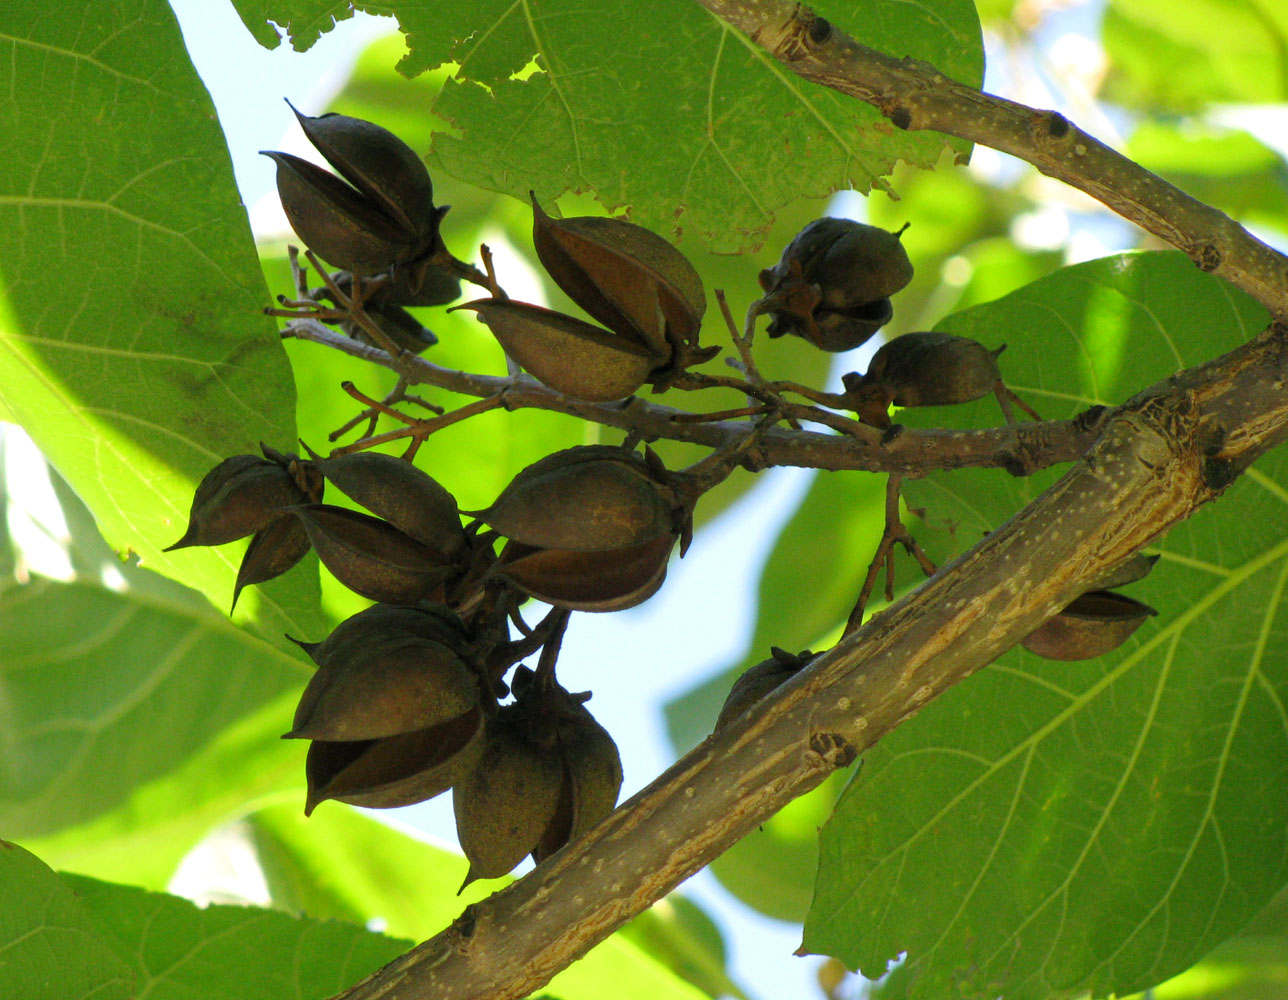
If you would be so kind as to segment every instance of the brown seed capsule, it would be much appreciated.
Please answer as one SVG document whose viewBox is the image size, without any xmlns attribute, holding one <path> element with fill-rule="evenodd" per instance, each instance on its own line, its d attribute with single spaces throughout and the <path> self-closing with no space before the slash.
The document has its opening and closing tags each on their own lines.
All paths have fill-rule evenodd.
<svg viewBox="0 0 1288 1000">
<path fill-rule="evenodd" d="M 453 800 L 457 829 L 462 850 L 471 863 L 466 883 L 478 878 L 491 878 L 506 874 L 534 849 L 556 814 L 565 772 L 560 756 L 528 740 L 514 706 L 507 706 L 488 730 L 485 747 L 476 767 L 454 788 Z"/>
<path fill-rule="evenodd" d="M 441 248 L 438 227 L 445 210 L 432 205 L 432 184 L 423 163 L 413 150 L 387 130 L 364 120 L 333 114 L 312 118 L 295 112 L 307 137 L 344 180 L 298 157 L 281 152 L 263 151 L 277 163 L 277 183 L 283 207 L 296 233 L 315 252 L 336 266 L 369 274 L 386 271 L 400 264 L 412 265 L 408 276 L 398 276 L 404 286 L 390 296 L 391 304 L 410 304 L 422 290 L 429 261 Z"/>
<path fill-rule="evenodd" d="M 595 402 L 615 400 L 631 395 L 641 387 L 652 371 L 665 363 L 668 356 L 658 354 L 631 340 L 558 312 L 510 300 L 486 299 L 464 304 L 454 308 L 474 310 L 480 321 L 487 325 L 508 355 L 543 384 L 574 398 Z"/>
<path fill-rule="evenodd" d="M 1045 658 L 1064 661 L 1090 659 L 1109 653 L 1124 643 L 1156 611 L 1143 603 L 1110 591 L 1098 590 L 1082 594 L 1053 617 L 1020 642 L 1026 649 Z"/>
<path fill-rule="evenodd" d="M 436 553 L 445 561 L 453 560 L 464 550 L 466 541 L 454 497 L 434 479 L 407 461 L 384 454 L 366 451 L 326 458 L 315 455 L 310 451 L 315 465 L 335 487 L 365 508 Z"/>
<path fill-rule="evenodd" d="M 261 583 L 285 573 L 303 559 L 310 547 L 310 540 L 302 524 L 295 518 L 288 515 L 279 518 L 254 535 L 244 555 L 238 571 L 230 613 L 235 607 L 241 591 L 247 586 Z"/>
<path fill-rule="evenodd" d="M 505 547 L 491 573 L 532 597 L 558 607 L 591 612 L 605 612 L 621 610 L 638 605 L 658 591 L 664 581 L 670 552 L 676 540 L 675 535 L 665 534 L 639 545 L 615 550 L 587 552 L 562 549 L 539 549 L 511 542 Z"/>
<path fill-rule="evenodd" d="M 211 546 L 224 544 L 259 532 L 281 516 L 283 508 L 309 500 L 287 468 L 277 462 L 251 455 L 237 455 L 222 461 L 203 478 L 195 493 L 187 529 L 181 539 L 163 551 L 170 551 L 194 545 Z"/>
<path fill-rule="evenodd" d="M 494 504 L 477 516 L 507 538 L 530 546 L 585 551 L 610 550 L 636 546 L 675 530 L 677 500 L 672 490 L 654 480 L 640 456 L 620 448 L 585 445 L 550 455 L 519 473 Z"/>
<path fill-rule="evenodd" d="M 898 234 L 845 219 L 821 218 L 807 225 L 786 247 L 778 264 L 761 272 L 760 282 L 767 295 L 776 297 L 779 306 L 771 312 L 770 336 L 793 334 L 804 337 L 826 351 L 842 351 L 861 345 L 893 315 L 888 298 L 908 284 L 914 272 Z M 801 285 L 814 294 L 802 294 Z"/>
<path fill-rule="evenodd" d="M 468 647 L 468 638 L 464 625 L 454 611 L 442 604 L 423 602 L 417 605 L 375 604 L 343 621 L 320 643 L 307 643 L 295 640 L 310 656 L 317 665 L 323 666 L 346 654 L 347 647 L 361 647 L 370 643 L 374 637 L 386 635 L 424 639 L 440 643 L 460 654 Z"/>
<path fill-rule="evenodd" d="M 645 228 L 618 219 L 597 217 L 550 218 L 533 197 L 534 245 L 539 259 L 558 286 L 589 314 L 619 335 L 633 337 L 640 345 L 665 359 L 682 343 L 694 345 L 706 303 L 702 282 L 692 264 L 669 242 Z"/>
<path fill-rule="evenodd" d="M 1006 345 L 990 350 L 973 339 L 937 332 L 918 332 L 903 335 L 882 346 L 874 355 L 863 382 L 881 384 L 895 405 L 910 407 L 959 404 L 978 399 L 993 391 L 1001 377 L 996 359 Z"/>
<path fill-rule="evenodd" d="M 317 670 L 301 697 L 289 737 L 333 741 L 354 741 L 391 736 L 439 725 L 464 714 L 479 702 L 479 690 L 475 676 L 462 660 L 446 646 L 430 640 L 370 631 L 367 643 L 349 645 L 342 656 L 333 656 Z"/>
<path fill-rule="evenodd" d="M 455 565 L 424 545 L 382 520 L 338 507 L 315 504 L 290 508 L 303 523 L 312 544 L 326 568 L 346 587 L 371 600 L 394 604 L 409 604 L 425 598 L 438 586 L 458 573 Z"/>
<path fill-rule="evenodd" d="M 771 657 L 747 669 L 734 683 L 719 713 L 713 732 L 718 732 L 773 690 L 795 674 L 811 660 L 814 654 L 807 650 L 795 655 L 789 653 L 777 647 L 771 647 Z"/>
<path fill-rule="evenodd" d="M 306 763 L 308 790 L 305 812 L 307 816 L 321 802 L 330 798 L 366 808 L 396 808 L 429 799 L 447 790 L 473 770 L 483 749 L 483 711 L 476 706 L 457 718 L 427 729 L 378 739 L 340 742 L 315 740 L 309 747 Z"/>
<path fill-rule="evenodd" d="M 564 785 L 561 791 L 561 805 L 566 804 L 566 824 L 559 812 L 533 851 L 534 860 L 538 863 L 594 826 L 615 808 L 623 778 L 619 752 L 611 736 L 580 703 L 566 707 L 558 725 L 558 748 L 565 765 Z"/>
</svg>

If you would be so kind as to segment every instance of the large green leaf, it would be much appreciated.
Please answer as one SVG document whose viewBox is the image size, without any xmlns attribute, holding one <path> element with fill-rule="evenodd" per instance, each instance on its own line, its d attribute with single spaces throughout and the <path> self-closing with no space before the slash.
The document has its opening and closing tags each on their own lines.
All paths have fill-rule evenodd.
<svg viewBox="0 0 1288 1000">
<path fill-rule="evenodd" d="M 185 899 L 73 875 L 64 876 L 94 923 L 99 939 L 132 970 L 136 992 L 129 995 L 157 1000 L 223 1000 L 234 995 L 239 1000 L 322 1000 L 353 984 L 409 948 L 412 943 L 375 934 L 353 924 L 292 917 L 279 912 L 251 907 L 215 905 L 202 909 Z"/>
<path fill-rule="evenodd" d="M 134 591 L 119 593 L 91 583 L 34 582 L 0 592 L 0 688 L 5 714 L 0 757 L 0 824 L 8 834 L 38 844 L 43 856 L 64 867 L 163 885 L 182 855 L 214 823 L 240 811 L 248 797 L 300 782 L 300 753 L 276 738 L 289 724 L 291 702 L 308 673 L 301 661 L 264 643 L 211 610 Z"/>
<path fill-rule="evenodd" d="M 0 400 L 13 418 L 20 421 L 93 511 L 113 548 L 140 552 L 154 568 L 183 579 L 226 608 L 235 574 L 235 556 L 225 549 L 160 553 L 182 533 L 195 484 L 221 457 L 252 450 L 260 439 L 287 449 L 294 443 L 294 386 L 272 323 L 260 314 L 267 296 L 210 98 L 183 52 L 181 35 L 169 7 L 161 0 L 51 8 L 34 0 L 15 0 L 0 9 L 0 149 L 0 296 Z M 279 586 L 250 594 L 241 613 L 261 619 L 267 635 L 303 626 L 316 602 L 316 584 L 300 569 Z"/>
<path fill-rule="evenodd" d="M 474 183 L 521 197 L 531 188 L 547 201 L 566 191 L 593 191 L 607 209 L 629 208 L 634 221 L 671 237 L 693 233 L 714 249 L 731 252 L 760 245 L 776 209 L 802 196 L 820 197 L 838 189 L 879 187 L 897 159 L 932 165 L 946 140 L 939 135 L 896 130 L 868 105 L 800 80 L 739 33 L 688 0 L 622 5 L 611 0 L 571 3 L 566 0 L 486 0 L 471 5 L 357 4 L 360 9 L 397 14 L 410 48 L 399 69 L 411 76 L 450 62 L 458 67 L 433 106 L 455 131 L 437 133 L 431 164 Z M 823 0 L 815 9 L 878 50 L 930 60 L 947 74 L 977 86 L 982 79 L 982 46 L 977 13 L 970 1 L 858 4 L 850 0 Z M 259 38 L 264 17 L 290 26 L 299 45 L 308 45 L 331 7 L 312 0 L 233 0 Z M 947 140 L 960 155 L 969 148 L 958 140 Z M 647 169 L 639 169 L 641 150 L 647 151 Z"/>
<path fill-rule="evenodd" d="M 102 941 L 86 905 L 68 885 L 36 857 L 11 842 L 0 840 L 0 893 L 6 902 L 0 908 L 0 981 L 5 995 L 31 1000 L 126 1000 L 135 996 L 133 970 Z"/>
<path fill-rule="evenodd" d="M 838 955 L 870 976 L 882 974 L 888 961 L 906 950 L 911 996 L 1006 994 L 1009 1000 L 1141 989 L 1182 970 L 1249 919 L 1288 878 L 1288 631 L 1279 615 L 1288 567 L 1288 457 L 1275 452 L 1251 471 L 1218 503 L 1172 531 L 1157 547 L 1163 561 L 1137 590 L 1160 614 L 1113 655 L 1069 664 L 1043 660 L 1019 648 L 934 702 L 872 751 L 823 832 L 819 878 L 805 936 L 806 948 Z M 1065 269 L 999 301 L 958 314 L 943 325 L 952 332 L 1011 343 L 1004 374 L 1049 417 L 1066 416 L 1093 402 L 1114 403 L 1154 380 L 1241 343 L 1263 326 L 1266 313 L 1250 300 L 1171 253 L 1120 256 Z M 1057 472 L 1024 480 L 981 472 L 934 475 L 908 489 L 934 526 L 954 522 L 955 534 L 928 528 L 924 537 L 945 556 L 1000 524 Z M 905 418 L 976 425 L 997 419 L 991 402 Z"/>
<path fill-rule="evenodd" d="M 1278 0 L 1109 0 L 1103 22 L 1104 43 L 1112 64 L 1105 90 L 1110 99 L 1151 111 L 1193 111 L 1207 102 L 1278 102 L 1288 98 L 1288 9 Z"/>
<path fill-rule="evenodd" d="M 411 837 L 339 803 L 328 803 L 306 820 L 297 807 L 276 807 L 259 812 L 248 820 L 274 901 L 294 910 L 364 921 L 379 918 L 392 933 L 421 939 L 429 937 L 451 922 L 467 903 L 483 898 L 493 889 L 476 883 L 457 896 L 469 865 L 462 856 Z M 609 995 L 622 1000 L 697 1000 L 706 996 L 623 936 L 610 937 L 550 982 L 549 993 L 565 1000 L 592 1000 Z"/>
</svg>

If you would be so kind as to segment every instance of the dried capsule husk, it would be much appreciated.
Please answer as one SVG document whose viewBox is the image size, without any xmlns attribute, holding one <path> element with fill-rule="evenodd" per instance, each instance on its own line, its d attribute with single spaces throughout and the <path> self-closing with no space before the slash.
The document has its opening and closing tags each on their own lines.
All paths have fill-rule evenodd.
<svg viewBox="0 0 1288 1000">
<path fill-rule="evenodd" d="M 475 674 L 449 647 L 431 640 L 396 634 L 373 635 L 368 643 L 349 645 L 342 656 L 333 656 L 317 670 L 301 697 L 289 737 L 333 741 L 354 741 L 379 738 L 434 727 L 466 713 L 479 702 L 479 689 Z"/>
<path fill-rule="evenodd" d="M 734 682 L 717 718 L 713 732 L 718 732 L 805 666 L 813 658 L 813 652 L 806 650 L 794 655 L 776 647 L 771 647 L 771 657 L 750 667 Z"/>
<path fill-rule="evenodd" d="M 425 639 L 441 643 L 462 656 L 468 648 L 469 636 L 458 615 L 445 605 L 431 602 L 423 602 L 417 605 L 375 604 L 343 621 L 321 643 L 307 643 L 295 640 L 310 656 L 318 666 L 323 666 L 344 655 L 348 647 L 368 645 L 375 637 L 387 635 Z"/>
<path fill-rule="evenodd" d="M 474 310 L 480 321 L 487 325 L 506 353 L 540 382 L 573 398 L 594 402 L 617 400 L 631 395 L 643 385 L 652 371 L 665 363 L 668 356 L 660 355 L 629 339 L 555 311 L 509 300 L 487 299 L 464 304 L 455 308 Z"/>
<path fill-rule="evenodd" d="M 897 233 L 845 219 L 823 218 L 808 224 L 786 247 L 777 265 L 760 273 L 760 282 L 767 295 L 776 299 L 778 307 L 771 312 L 770 336 L 793 334 L 803 337 L 826 351 L 843 351 L 859 346 L 891 318 L 892 308 L 888 298 L 907 285 L 914 271 Z"/>
<path fill-rule="evenodd" d="M 559 755 L 528 740 L 514 706 L 507 706 L 488 728 L 486 744 L 475 768 L 454 787 L 453 802 L 458 836 L 462 850 L 471 864 L 465 883 L 478 878 L 493 878 L 506 874 L 536 847 L 557 812 L 564 780 L 564 767 Z"/>
<path fill-rule="evenodd" d="M 652 479 L 644 462 L 629 451 L 589 446 L 562 451 L 521 472 L 490 508 L 479 513 L 479 518 L 507 538 L 536 547 L 587 551 L 610 550 L 636 546 L 675 530 L 677 501 L 673 491 Z"/>
<path fill-rule="evenodd" d="M 576 217 L 554 220 L 541 209 L 534 196 L 534 247 L 541 262 L 558 286 L 590 315 L 616 333 L 635 338 L 640 345 L 666 358 L 681 344 L 695 345 L 706 302 L 705 293 L 695 268 L 677 248 L 653 232 L 623 220 L 603 217 Z"/>
<path fill-rule="evenodd" d="M 432 182 L 424 163 L 414 150 L 390 131 L 369 121 L 335 113 L 312 117 L 301 114 L 292 104 L 292 110 L 309 141 L 339 173 L 386 216 L 404 229 L 423 238 L 437 230 L 437 220 L 434 215 Z"/>
<path fill-rule="evenodd" d="M 484 713 L 478 706 L 458 717 L 428 729 L 372 740 L 348 741 L 312 741 L 306 758 L 307 797 L 305 811 L 307 816 L 321 801 L 332 799 L 367 808 L 395 808 L 426 800 L 451 788 L 473 770 L 484 747 Z"/>
<path fill-rule="evenodd" d="M 296 506 L 290 509 L 303 523 L 312 544 L 326 568 L 346 587 L 371 600 L 394 604 L 410 604 L 430 596 L 433 591 L 458 573 L 456 565 L 386 522 L 354 511 L 322 504 Z"/>
<path fill-rule="evenodd" d="M 1105 590 L 1083 593 L 1053 617 L 1021 641 L 1022 645 L 1031 652 L 1049 659 L 1066 661 L 1090 659 L 1107 654 L 1122 645 L 1147 619 L 1157 613 L 1153 608 L 1126 596 Z"/>
<path fill-rule="evenodd" d="M 248 546 L 238 570 L 230 612 L 235 608 L 241 592 L 245 587 L 265 582 L 285 573 L 299 563 L 309 551 L 310 540 L 302 525 L 293 517 L 286 514 L 255 534 Z"/>
<path fill-rule="evenodd" d="M 615 550 L 587 552 L 564 549 L 542 549 L 511 542 L 503 550 L 490 574 L 532 597 L 557 607 L 590 612 L 610 612 L 632 607 L 651 597 L 664 582 L 670 551 L 676 540 L 675 535 L 665 534 L 640 545 Z"/>
<path fill-rule="evenodd" d="M 271 460 L 252 455 L 236 455 L 222 461 L 203 478 L 195 493 L 187 528 L 181 539 L 164 550 L 169 551 L 196 545 L 208 546 L 221 545 L 260 532 L 281 516 L 283 508 L 305 502 L 310 499 L 285 466 Z"/>
<path fill-rule="evenodd" d="M 439 341 L 437 337 L 405 309 L 398 305 L 387 302 L 379 305 L 363 304 L 367 317 L 373 321 L 388 340 L 401 350 L 419 354 Z M 384 349 L 384 345 L 380 343 L 360 325 L 350 320 L 343 320 L 340 325 L 349 336 L 369 345 Z M 459 284 L 457 290 L 441 301 L 446 302 L 451 301 L 459 295 Z"/>
<path fill-rule="evenodd" d="M 623 778 L 619 750 L 610 735 L 581 703 L 573 704 L 570 698 L 557 727 L 558 751 L 564 763 L 564 785 L 561 790 L 560 809 L 533 851 L 534 860 L 538 863 L 597 824 L 613 810 L 616 805 Z"/>
<path fill-rule="evenodd" d="M 336 267 L 369 274 L 385 271 L 397 264 L 414 260 L 424 252 L 421 237 L 387 215 L 373 203 L 334 175 L 299 157 L 275 151 L 262 151 L 277 164 L 277 186 L 283 209 L 294 231 L 311 250 Z"/>
<path fill-rule="evenodd" d="M 996 358 L 1006 346 L 990 350 L 974 339 L 931 331 L 905 334 L 884 345 L 875 353 L 863 382 L 880 384 L 895 405 L 910 407 L 959 404 L 975 400 L 993 392 L 1001 377 Z"/>
<path fill-rule="evenodd" d="M 354 501 L 439 555 L 443 561 L 452 561 L 465 550 L 466 538 L 457 511 L 456 499 L 441 484 L 406 460 L 375 452 L 364 451 L 330 458 L 313 457 L 314 463 L 328 481 Z"/>
<path fill-rule="evenodd" d="M 1093 590 L 1110 590 L 1136 582 L 1148 576 L 1159 559 L 1159 555 L 1147 555 L 1142 552 L 1137 552 L 1112 568 L 1094 580 Z"/>
</svg>

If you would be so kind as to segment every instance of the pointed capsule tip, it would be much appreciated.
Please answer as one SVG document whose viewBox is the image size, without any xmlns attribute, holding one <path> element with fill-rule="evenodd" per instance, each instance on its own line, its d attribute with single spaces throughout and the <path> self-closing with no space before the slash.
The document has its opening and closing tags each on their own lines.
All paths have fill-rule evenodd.
<svg viewBox="0 0 1288 1000">
<path fill-rule="evenodd" d="M 469 870 L 468 870 L 464 880 L 458 889 L 456 895 L 459 896 L 470 884 L 478 879 L 478 876 L 474 872 L 472 864 Z"/>
<path fill-rule="evenodd" d="M 163 552 L 170 552 L 197 544 L 188 540 L 188 535 L 186 532 L 183 537 L 169 546 L 160 550 Z"/>
</svg>

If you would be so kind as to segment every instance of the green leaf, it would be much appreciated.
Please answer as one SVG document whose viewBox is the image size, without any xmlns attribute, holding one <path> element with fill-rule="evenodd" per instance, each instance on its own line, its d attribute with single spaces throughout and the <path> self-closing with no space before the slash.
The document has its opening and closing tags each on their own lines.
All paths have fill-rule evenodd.
<svg viewBox="0 0 1288 1000">
<path fill-rule="evenodd" d="M 670 0 L 625 6 L 606 0 L 576 3 L 551 0 L 520 6 L 501 0 L 466 5 L 356 4 L 360 9 L 397 15 L 410 49 L 398 68 L 410 77 L 450 62 L 458 67 L 434 104 L 433 113 L 449 122 L 453 132 L 437 133 L 431 167 L 522 199 L 531 188 L 547 203 L 566 191 L 592 191 L 607 209 L 630 208 L 632 220 L 675 240 L 687 232 L 721 253 L 761 246 L 775 210 L 802 196 L 819 198 L 838 189 L 879 187 L 897 159 L 930 166 L 946 143 L 963 158 L 970 148 L 966 142 L 894 129 L 870 106 L 800 80 L 739 33 L 688 0 Z M 877 50 L 930 60 L 943 72 L 974 86 L 982 81 L 982 44 L 975 6 L 966 0 L 856 5 L 846 0 L 825 0 L 814 9 Z M 264 18 L 290 26 L 297 46 L 309 45 L 333 7 L 312 0 L 238 1 L 238 9 L 259 38 Z M 639 150 L 648 150 L 649 169 L 639 170 Z"/>
<path fill-rule="evenodd" d="M 72 889 L 36 857 L 17 845 L 0 840 L 0 892 L 6 903 L 0 910 L 0 979 L 7 995 L 30 1000 L 128 1000 L 136 995 L 134 975 L 128 964 L 120 960 L 100 937 L 88 908 Z"/>
<path fill-rule="evenodd" d="M 1112 63 L 1105 87 L 1108 99 L 1148 111 L 1193 111 L 1210 102 L 1278 102 L 1288 98 L 1288 9 L 1278 0 L 1109 0 L 1103 20 L 1104 45 Z"/>
<path fill-rule="evenodd" d="M 136 592 L 119 593 L 91 584 L 40 580 L 0 592 L 0 679 L 6 722 L 0 733 L 0 825 L 11 835 L 37 841 L 42 855 L 63 866 L 163 885 L 184 852 L 213 824 L 240 810 L 246 797 L 300 783 L 300 753 L 276 738 L 289 724 L 291 703 L 308 672 L 304 665 L 208 610 Z"/>
<path fill-rule="evenodd" d="M 279 1000 L 287 996 L 303 1000 L 325 1000 L 409 949 L 412 943 L 372 933 L 357 925 L 297 918 L 279 912 L 251 907 L 213 905 L 202 909 L 185 899 L 73 875 L 65 875 L 107 944 L 133 972 L 136 996 L 159 1000 L 221 1000 L 234 995 L 240 1000 Z"/>
<path fill-rule="evenodd" d="M 745 991 L 731 980 L 726 970 L 727 955 L 721 931 L 702 908 L 685 896 L 674 893 L 659 901 L 621 928 L 619 933 L 684 979 L 712 997 L 732 996 L 741 1000 L 749 1000 Z"/>
<path fill-rule="evenodd" d="M 673 239 L 690 233 L 715 251 L 738 252 L 761 245 L 773 211 L 801 196 L 820 197 L 838 189 L 879 187 L 897 159 L 931 166 L 945 142 L 941 136 L 894 130 L 872 107 L 797 78 L 750 41 L 688 0 L 624 6 L 605 0 L 571 6 L 544 3 L 534 16 L 501 0 L 469 7 L 468 19 L 448 24 L 436 9 L 433 24 L 403 13 L 412 51 L 401 68 L 410 73 L 453 58 L 462 66 L 435 103 L 435 112 L 452 123 L 461 135 L 436 137 L 432 161 L 452 174 L 519 196 L 531 188 L 547 200 L 567 190 L 592 190 L 607 208 L 629 207 L 632 220 Z M 876 49 L 933 61 L 945 74 L 977 86 L 983 72 L 978 20 L 972 2 L 855 4 L 831 0 L 813 8 Z M 521 80 L 513 76 L 535 59 L 539 71 Z M 648 150 L 648 169 L 638 170 L 639 150 Z M 964 157 L 968 147 L 955 139 L 948 144 Z"/>
<path fill-rule="evenodd" d="M 1288 670 L 1288 636 L 1279 620 L 1288 567 L 1288 456 L 1275 452 L 1246 474 L 1219 503 L 1172 530 L 1157 547 L 1163 560 L 1134 590 L 1160 613 L 1114 654 L 1084 662 L 1052 663 L 1017 648 L 931 704 L 873 749 L 824 830 L 815 900 L 806 924 L 805 948 L 836 955 L 873 977 L 906 950 L 911 997 L 1005 993 L 1009 1000 L 1142 989 L 1184 969 L 1247 921 L 1288 878 Z M 1179 253 L 1124 255 L 1065 269 L 1001 300 L 951 317 L 943 328 L 990 341 L 1008 340 L 1004 375 L 1048 417 L 1068 416 L 1092 402 L 1115 403 L 1151 382 L 1247 340 L 1265 325 L 1265 310 L 1218 279 L 1198 272 Z M 912 506 L 925 506 L 929 527 L 917 533 L 945 557 L 1001 523 L 1058 472 L 1017 480 L 996 472 L 937 474 L 908 487 Z M 978 425 L 997 420 L 995 403 L 900 414 L 910 421 Z M 952 519 L 957 534 L 934 529 Z"/>
<path fill-rule="evenodd" d="M 486 896 L 498 886 L 473 884 L 456 896 L 469 866 L 460 855 L 421 841 L 338 803 L 327 803 L 306 821 L 298 806 L 269 808 L 250 817 L 249 824 L 275 903 L 316 914 L 362 921 L 380 918 L 392 933 L 422 939 L 436 933 L 457 916 L 465 905 Z M 692 1000 L 706 996 L 624 937 L 614 935 L 552 980 L 546 990 L 563 1000 L 596 1000 L 610 994 L 618 1000 Z"/>
<path fill-rule="evenodd" d="M 294 386 L 273 324 L 260 313 L 268 298 L 210 98 L 185 55 L 174 15 L 162 0 L 139 0 L 129 12 L 110 5 L 51 8 L 34 0 L 15 0 L 0 11 L 0 74 L 8 82 L 0 106 L 0 279 L 0 405 L 21 423 L 93 511 L 113 549 L 138 551 L 155 568 L 200 589 L 226 608 L 237 566 L 229 550 L 159 551 L 182 534 L 195 485 L 222 457 L 253 450 L 260 439 L 287 449 L 294 443 Z M 299 569 L 278 586 L 252 593 L 240 615 L 258 619 L 268 635 L 306 624 L 316 602 L 316 585 Z"/>
</svg>

